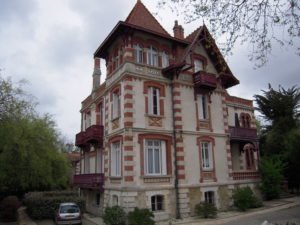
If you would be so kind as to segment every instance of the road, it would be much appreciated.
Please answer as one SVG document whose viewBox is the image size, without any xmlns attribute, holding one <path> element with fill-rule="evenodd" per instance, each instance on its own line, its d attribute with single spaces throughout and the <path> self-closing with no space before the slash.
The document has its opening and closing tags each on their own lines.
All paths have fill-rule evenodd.
<svg viewBox="0 0 300 225">
<path fill-rule="evenodd" d="M 54 225 L 54 224 L 53 220 L 39 220 L 41 221 L 36 221 L 36 224 L 39 225 Z M 82 225 L 95 225 L 95 224 L 90 222 L 89 220 L 83 219 L 82 222 L 83 222 Z"/>
<path fill-rule="evenodd" d="M 288 221 L 289 223 L 290 221 L 289 225 L 293 225 L 292 223 L 293 221 L 296 225 L 300 225 L 300 206 L 296 206 L 294 207 L 268 213 L 255 215 L 243 218 L 237 219 L 239 220 L 234 220 L 230 222 L 224 223 L 221 225 L 260 225 L 266 220 L 271 223 L 275 225 L 276 223 L 279 225 L 286 225 Z"/>
</svg>

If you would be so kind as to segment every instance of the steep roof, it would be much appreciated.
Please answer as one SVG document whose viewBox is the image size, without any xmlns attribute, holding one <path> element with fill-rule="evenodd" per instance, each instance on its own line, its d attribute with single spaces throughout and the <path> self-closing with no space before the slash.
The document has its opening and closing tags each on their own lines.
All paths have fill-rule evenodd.
<svg viewBox="0 0 300 225">
<path fill-rule="evenodd" d="M 131 24 L 139 27 L 143 27 L 144 28 L 161 34 L 170 36 L 170 35 L 161 25 L 149 11 L 145 6 L 140 0 L 137 0 L 137 1 L 134 7 L 130 13 L 129 14 L 125 21 L 125 23 Z"/>
</svg>

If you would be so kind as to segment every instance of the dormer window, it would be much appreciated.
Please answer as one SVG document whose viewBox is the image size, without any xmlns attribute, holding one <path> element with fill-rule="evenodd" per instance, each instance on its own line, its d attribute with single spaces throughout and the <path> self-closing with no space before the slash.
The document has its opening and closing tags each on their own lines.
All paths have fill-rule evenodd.
<svg viewBox="0 0 300 225">
<path fill-rule="evenodd" d="M 168 66 L 169 66 L 169 56 L 166 52 L 162 52 L 162 67 L 164 68 Z"/>
<path fill-rule="evenodd" d="M 150 46 L 147 51 L 147 64 L 153 66 L 158 66 L 158 54 L 156 49 L 152 46 Z"/>
<path fill-rule="evenodd" d="M 196 59 L 194 61 L 194 71 L 195 73 L 203 70 L 204 69 L 203 62 L 201 61 L 202 60 Z"/>
<path fill-rule="evenodd" d="M 137 44 L 133 46 L 134 50 L 135 60 L 136 63 L 143 63 L 143 51 L 142 47 L 138 44 Z"/>
</svg>

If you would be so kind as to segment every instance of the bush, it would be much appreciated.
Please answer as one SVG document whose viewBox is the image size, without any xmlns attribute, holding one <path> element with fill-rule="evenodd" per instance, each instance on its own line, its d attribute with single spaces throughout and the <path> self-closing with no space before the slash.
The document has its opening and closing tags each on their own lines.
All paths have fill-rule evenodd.
<svg viewBox="0 0 300 225">
<path fill-rule="evenodd" d="M 5 198 L 0 202 L 0 221 L 7 222 L 12 222 L 17 220 L 17 210 L 20 206 L 20 203 L 17 197 L 15 196 L 9 196 Z"/>
<path fill-rule="evenodd" d="M 241 211 L 245 211 L 250 208 L 254 208 L 262 206 L 262 202 L 256 197 L 250 187 L 246 187 L 242 188 L 238 188 L 234 191 L 233 196 L 234 206 L 238 208 Z"/>
<path fill-rule="evenodd" d="M 151 218 L 154 218 L 153 212 L 148 209 L 143 209 L 135 208 L 134 211 L 130 212 L 129 211 L 128 217 L 128 221 L 129 225 L 154 225 L 155 223 L 155 221 Z"/>
<path fill-rule="evenodd" d="M 215 218 L 217 214 L 217 209 L 215 205 L 213 203 L 201 202 L 195 206 L 195 212 L 197 216 L 200 216 L 204 218 Z"/>
<path fill-rule="evenodd" d="M 50 192 L 53 193 L 49 195 L 48 192 L 42 193 L 44 192 L 33 192 L 35 193 L 30 193 L 26 195 L 24 202 L 24 205 L 28 206 L 27 207 L 27 212 L 31 218 L 36 219 L 51 219 L 54 217 L 54 213 L 55 211 L 58 207 L 60 203 L 65 202 L 72 202 L 77 203 L 83 213 L 85 210 L 85 202 L 83 198 L 79 197 L 73 192 L 73 195 L 69 194 L 63 195 L 64 192 Z M 58 194 L 53 194 L 56 193 Z"/>
<path fill-rule="evenodd" d="M 124 210 L 119 206 L 112 206 L 114 207 L 109 207 L 105 208 L 105 211 L 103 216 L 103 220 L 105 224 L 110 225 L 125 225 L 126 219 L 126 214 Z"/>
<path fill-rule="evenodd" d="M 281 184 L 283 180 L 283 176 L 284 164 L 281 159 L 273 157 L 274 158 L 268 157 L 261 159 L 260 164 L 260 171 L 262 175 L 262 179 L 260 188 L 266 200 L 269 200 L 279 198 L 281 188 Z"/>
</svg>

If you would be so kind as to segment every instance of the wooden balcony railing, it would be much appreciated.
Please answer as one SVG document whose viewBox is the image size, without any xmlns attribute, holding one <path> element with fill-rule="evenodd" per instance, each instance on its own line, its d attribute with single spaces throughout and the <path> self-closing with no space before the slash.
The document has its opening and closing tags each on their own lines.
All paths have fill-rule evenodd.
<svg viewBox="0 0 300 225">
<path fill-rule="evenodd" d="M 233 180 L 240 180 L 255 179 L 259 179 L 260 177 L 260 175 L 258 171 L 233 171 L 232 176 L 233 176 Z"/>
<path fill-rule="evenodd" d="M 257 135 L 257 130 L 252 128 L 234 127 L 230 126 L 229 128 L 231 141 L 232 140 L 254 140 L 258 138 Z"/>
<path fill-rule="evenodd" d="M 76 135 L 75 145 L 79 147 L 83 147 L 89 143 L 96 143 L 102 145 L 103 143 L 103 134 L 104 136 L 103 130 L 104 130 L 102 125 L 92 125 L 84 131 L 81 132 L 77 134 Z"/>
<path fill-rule="evenodd" d="M 199 71 L 194 74 L 194 85 L 196 88 L 200 88 L 209 89 L 211 90 L 216 88 L 217 86 L 217 79 L 215 75 L 213 74 L 208 73 L 203 71 Z"/>
<path fill-rule="evenodd" d="M 81 188 L 98 189 L 102 190 L 103 189 L 104 181 L 104 174 L 102 173 L 97 173 L 93 174 L 86 174 L 74 175 L 73 180 L 73 185 Z"/>
</svg>

